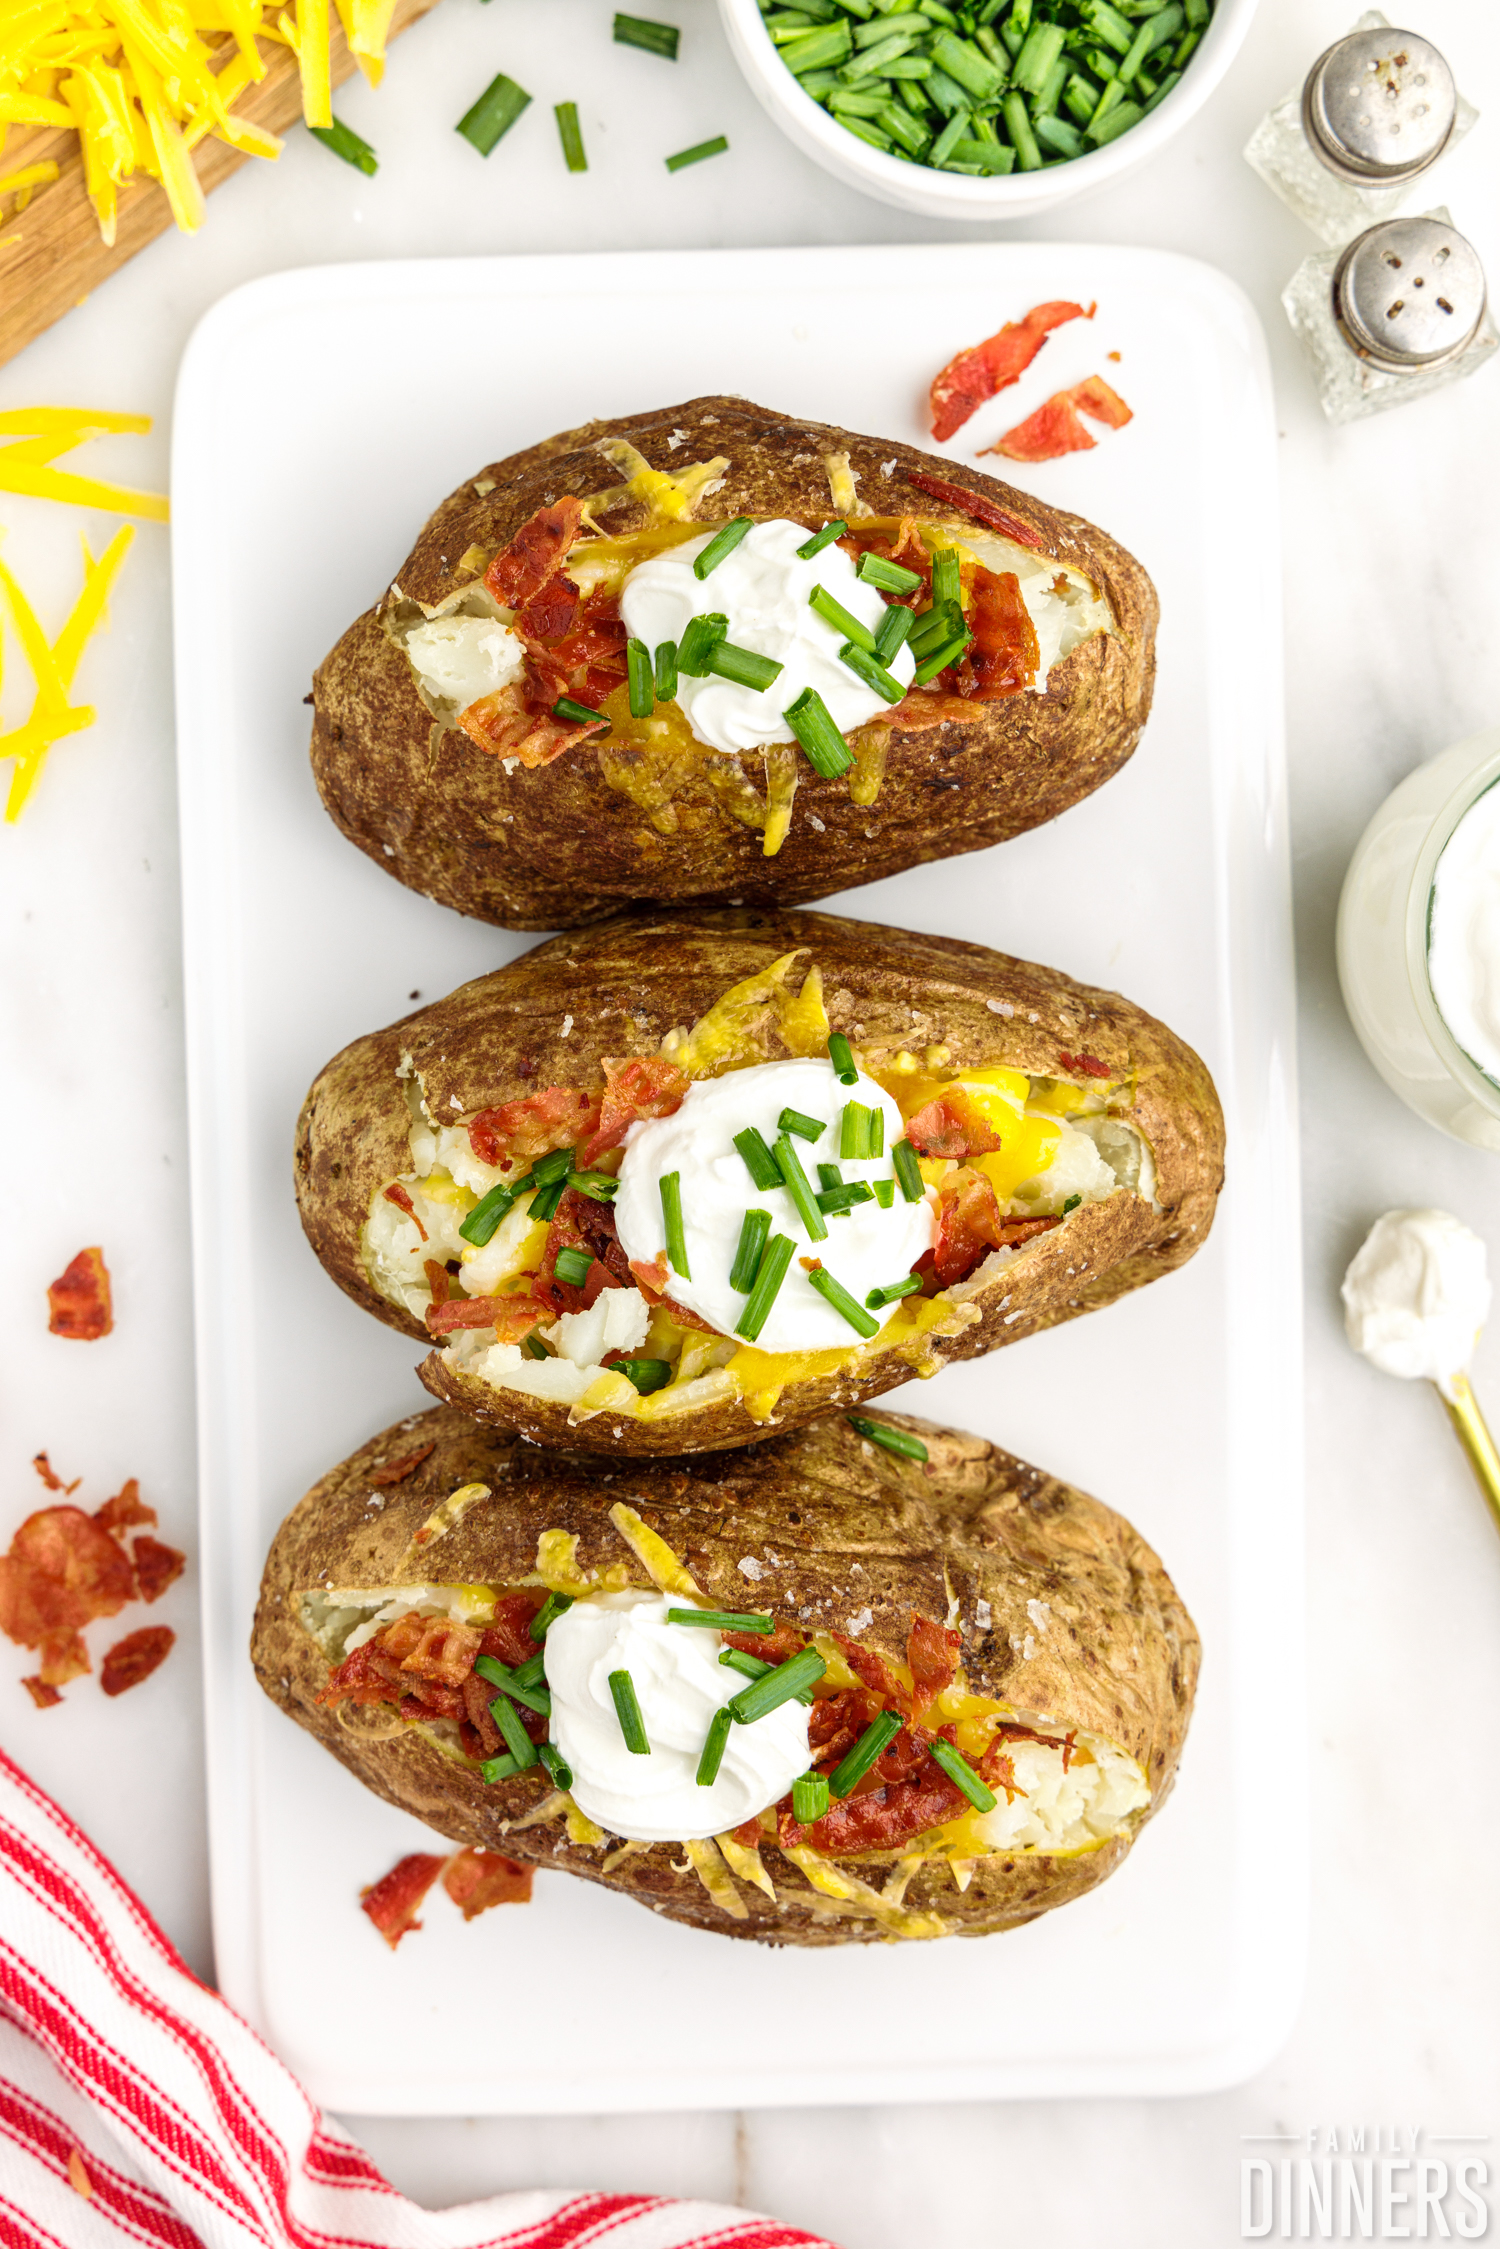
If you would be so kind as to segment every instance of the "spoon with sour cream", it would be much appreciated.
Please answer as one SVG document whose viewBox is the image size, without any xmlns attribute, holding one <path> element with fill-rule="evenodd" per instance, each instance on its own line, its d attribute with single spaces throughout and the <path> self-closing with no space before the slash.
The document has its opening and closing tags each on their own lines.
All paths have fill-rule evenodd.
<svg viewBox="0 0 1500 2249">
<path fill-rule="evenodd" d="M 1346 1332 L 1352 1345 L 1381 1370 L 1409 1379 L 1429 1379 L 1437 1389 L 1500 1529 L 1500 1456 L 1471 1388 L 1467 1371 L 1492 1301 L 1484 1241 L 1450 1214 L 1435 1209 L 1394 1210 L 1379 1217 L 1348 1269 L 1342 1285 Z"/>
</svg>

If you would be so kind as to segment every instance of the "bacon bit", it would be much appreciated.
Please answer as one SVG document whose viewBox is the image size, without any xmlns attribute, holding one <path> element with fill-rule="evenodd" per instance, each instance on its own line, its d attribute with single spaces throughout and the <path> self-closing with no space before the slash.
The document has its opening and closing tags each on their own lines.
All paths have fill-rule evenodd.
<svg viewBox="0 0 1500 2249">
<path fill-rule="evenodd" d="M 1079 410 L 1108 427 L 1116 429 L 1123 427 L 1133 419 L 1133 412 L 1115 390 L 1100 377 L 1095 374 L 1074 387 L 1071 395 Z"/>
<path fill-rule="evenodd" d="M 982 567 L 975 571 L 967 617 L 976 639 L 958 668 L 959 693 L 985 703 L 1022 691 L 1034 682 L 1040 665 L 1040 646 L 1015 573 L 994 573 Z"/>
<path fill-rule="evenodd" d="M 1074 1075 L 1084 1075 L 1099 1079 L 1108 1079 L 1112 1073 L 1109 1065 L 1094 1056 L 1084 1053 L 1075 1056 L 1066 1052 L 1059 1052 L 1059 1064 L 1064 1072 Z"/>
<path fill-rule="evenodd" d="M 815 1766 L 835 1766 L 878 1714 L 878 1706 L 872 1697 L 862 1689 L 848 1689 L 838 1695 L 816 1699 L 809 1714 L 809 1738 L 810 1762 Z"/>
<path fill-rule="evenodd" d="M 920 1155 L 930 1158 L 958 1159 L 996 1151 L 1002 1147 L 1002 1139 L 994 1133 L 981 1107 L 959 1086 L 935 1097 L 908 1120 L 905 1135 Z"/>
<path fill-rule="evenodd" d="M 147 1535 L 134 1539 L 131 1549 L 141 1598 L 149 1604 L 159 1599 L 184 1571 L 186 1554 Z"/>
<path fill-rule="evenodd" d="M 726 1632 L 722 1636 L 724 1643 L 742 1653 L 753 1655 L 774 1665 L 787 1661 L 807 1644 L 805 1635 L 794 1625 L 784 1621 L 777 1624 L 771 1635 Z"/>
<path fill-rule="evenodd" d="M 421 1241 L 425 1244 L 429 1239 L 428 1231 L 416 1211 L 410 1193 L 398 1182 L 387 1187 L 384 1191 L 384 1198 L 402 1210 L 417 1227 Z"/>
<path fill-rule="evenodd" d="M 556 641 L 569 634 L 576 621 L 581 589 L 562 571 L 517 611 L 514 628 L 522 638 L 529 640 Z"/>
<path fill-rule="evenodd" d="M 966 1801 L 959 1789 L 929 1757 L 922 1771 L 910 1778 L 855 1793 L 835 1805 L 821 1819 L 801 1830 L 789 1809 L 779 1812 L 778 1839 L 784 1846 L 804 1842 L 832 1857 L 898 1844 L 949 1820 Z"/>
<path fill-rule="evenodd" d="M 496 756 L 515 756 L 527 770 L 539 770 L 588 736 L 608 731 L 608 720 L 585 724 L 555 719 L 548 714 L 539 714 L 527 705 L 520 691 L 512 684 L 467 706 L 459 715 L 459 725 L 480 750 Z"/>
<path fill-rule="evenodd" d="M 660 1300 L 670 1283 L 671 1275 L 665 1252 L 661 1251 L 651 1262 L 636 1260 L 630 1261 L 630 1274 L 649 1301 Z"/>
<path fill-rule="evenodd" d="M 482 1676 L 471 1670 L 462 1683 L 460 1692 L 467 1723 L 474 1729 L 477 1745 L 476 1755 L 487 1758 L 498 1754 L 504 1745 L 499 1728 L 491 1714 L 489 1706 L 495 1691 Z"/>
<path fill-rule="evenodd" d="M 907 1645 L 907 1662 L 913 1676 L 912 1708 L 918 1716 L 925 1714 L 937 1697 L 953 1682 L 958 1666 L 961 1638 L 958 1632 L 939 1625 L 934 1620 L 913 1614 Z"/>
<path fill-rule="evenodd" d="M 1116 350 L 1112 350 L 1105 355 L 1111 362 L 1118 363 L 1122 360 L 1122 355 L 1120 351 Z"/>
<path fill-rule="evenodd" d="M 44 1709 L 59 1705 L 63 1699 L 60 1693 L 54 1686 L 37 1675 L 23 1677 L 22 1684 L 27 1690 L 37 1708 Z"/>
<path fill-rule="evenodd" d="M 33 1513 L 16 1531 L 7 1554 L 0 1557 L 0 1629 L 19 1644 L 36 1648 L 58 1635 L 72 1635 L 95 1618 L 117 1613 L 135 1591 L 132 1565 L 115 1540 L 80 1508 L 59 1505 Z"/>
<path fill-rule="evenodd" d="M 533 599 L 560 570 L 568 551 L 577 539 L 583 512 L 582 501 L 567 494 L 556 503 L 538 509 L 515 533 L 507 546 L 496 555 L 485 572 L 484 583 L 497 602 L 518 610 Z"/>
<path fill-rule="evenodd" d="M 580 1164 L 587 1169 L 605 1151 L 621 1144 L 630 1125 L 637 1120 L 662 1118 L 677 1111 L 691 1083 L 670 1061 L 656 1055 L 604 1061 L 605 1088 L 596 1127 L 580 1153 Z"/>
<path fill-rule="evenodd" d="M 49 1333 L 69 1339 L 97 1340 L 109 1334 L 113 1328 L 110 1277 L 100 1247 L 85 1248 L 75 1256 L 59 1279 L 49 1285 Z"/>
<path fill-rule="evenodd" d="M 33 1465 L 48 1491 L 70 1494 L 81 1486 L 82 1477 L 66 1484 L 51 1468 L 48 1452 L 42 1450 L 33 1459 Z"/>
<path fill-rule="evenodd" d="M 552 1317 L 587 1309 L 606 1288 L 629 1286 L 629 1265 L 617 1235 L 612 1209 L 570 1188 L 566 1189 L 551 1222 L 534 1283 L 537 1296 Z M 559 1281 L 555 1269 L 558 1256 L 567 1248 L 584 1249 L 593 1261 L 581 1286 Z"/>
<path fill-rule="evenodd" d="M 1068 1770 L 1076 1745 L 1076 1729 L 1072 1729 L 1062 1738 L 1045 1734 L 1019 1723 L 1003 1722 L 996 1729 L 996 1740 L 1031 1740 L 1043 1746 L 1062 1750 L 1064 1773 Z"/>
<path fill-rule="evenodd" d="M 1051 397 L 1029 417 L 1001 437 L 994 446 L 981 450 L 1019 461 L 1035 463 L 1094 448 L 1097 442 L 1078 419 L 1081 412 L 1113 429 L 1121 428 L 1133 418 L 1132 410 L 1101 377 L 1093 376 Z"/>
<path fill-rule="evenodd" d="M 46 1636 L 41 1643 L 41 1662 L 38 1674 L 46 1685 L 60 1687 L 75 1678 L 89 1673 L 92 1667 L 81 1632 L 71 1631 Z"/>
<path fill-rule="evenodd" d="M 548 1307 L 531 1296 L 522 1294 L 479 1298 L 455 1298 L 440 1304 L 428 1304 L 424 1317 L 429 1333 L 436 1337 L 462 1330 L 494 1328 L 499 1341 L 515 1342 L 552 1316 Z"/>
<path fill-rule="evenodd" d="M 100 1684 L 105 1695 L 115 1697 L 142 1682 L 154 1672 L 166 1658 L 175 1642 L 175 1631 L 165 1626 L 144 1627 L 126 1636 L 105 1654 L 101 1665 Z"/>
<path fill-rule="evenodd" d="M 481 1111 L 467 1127 L 473 1152 L 481 1162 L 497 1168 L 505 1157 L 525 1165 L 560 1148 L 572 1146 L 597 1130 L 600 1108 L 598 1097 L 577 1088 L 554 1085 L 518 1100 Z"/>
<path fill-rule="evenodd" d="M 978 1768 L 981 1779 L 993 1790 L 1004 1790 L 1008 1806 L 1018 1796 L 1025 1798 L 1028 1794 L 1016 1781 L 1013 1759 L 1001 1749 L 997 1739 L 987 1749 Z"/>
<path fill-rule="evenodd" d="M 1032 308 L 1019 322 L 1006 322 L 997 333 L 959 354 L 935 377 L 930 390 L 933 437 L 942 442 L 953 436 L 982 404 L 1016 382 L 1032 363 L 1053 329 L 1079 317 L 1092 319 L 1096 308 L 1065 301 L 1050 301 Z"/>
<path fill-rule="evenodd" d="M 905 474 L 909 484 L 992 529 L 1017 544 L 1034 549 L 1044 544 L 1040 535 L 989 499 L 950 482 L 908 469 Z"/>
<path fill-rule="evenodd" d="M 424 1261 L 424 1272 L 428 1285 L 431 1300 L 434 1305 L 441 1305 L 447 1302 L 451 1293 L 451 1278 L 444 1263 L 430 1258 Z"/>
<path fill-rule="evenodd" d="M 525 1590 L 503 1595 L 496 1600 L 494 1615 L 482 1635 L 478 1653 L 497 1659 L 515 1669 L 536 1655 L 539 1644 L 530 1638 L 529 1625 L 548 1599 L 545 1592 Z"/>
<path fill-rule="evenodd" d="M 853 1639 L 834 1633 L 832 1638 L 857 1678 L 880 1699 L 882 1705 L 910 1714 L 911 1698 L 883 1660 L 872 1650 Z"/>
<path fill-rule="evenodd" d="M 407 1480 L 435 1449 L 434 1442 L 367 1472 L 366 1481 L 375 1488 L 387 1488 Z"/>
<path fill-rule="evenodd" d="M 445 1859 L 432 1854 L 418 1853 L 404 1857 L 387 1875 L 361 1892 L 361 1907 L 394 1952 L 406 1933 L 423 1925 L 415 1916 L 427 1894 L 443 1870 Z"/>
<path fill-rule="evenodd" d="M 534 1869 L 505 1855 L 473 1845 L 450 1858 L 442 1876 L 443 1887 L 454 1903 L 462 1908 L 466 1923 L 495 1905 L 531 1902 Z"/>
<path fill-rule="evenodd" d="M 939 1287 L 950 1286 L 967 1276 L 979 1264 L 987 1250 L 1001 1246 L 1002 1224 L 994 1189 L 988 1177 L 968 1167 L 944 1178 L 939 1187 L 939 1230 L 932 1254 L 933 1272 Z"/>
<path fill-rule="evenodd" d="M 93 2187 L 80 2149 L 76 2145 L 70 2149 L 67 2168 L 69 2183 L 73 2190 L 87 2201 L 93 2197 Z"/>
<path fill-rule="evenodd" d="M 101 1528 L 116 1534 L 128 1527 L 140 1524 L 157 1524 L 157 1512 L 140 1500 L 138 1479 L 131 1477 L 119 1491 L 94 1512 L 93 1519 Z"/>
<path fill-rule="evenodd" d="M 883 533 L 867 531 L 857 526 L 835 542 L 857 562 L 866 553 L 891 561 L 916 573 L 923 583 L 905 594 L 885 592 L 883 597 L 888 606 L 905 606 L 915 611 L 925 603 L 930 592 L 933 559 L 917 532 L 915 516 L 903 516 L 900 520 L 899 534 L 894 544 Z"/>
<path fill-rule="evenodd" d="M 415 1675 L 418 1679 L 460 1688 L 471 1671 L 481 1646 L 482 1634 L 477 1630 L 446 1620 L 425 1622 L 415 1645 L 401 1662 L 401 1672 Z"/>
</svg>

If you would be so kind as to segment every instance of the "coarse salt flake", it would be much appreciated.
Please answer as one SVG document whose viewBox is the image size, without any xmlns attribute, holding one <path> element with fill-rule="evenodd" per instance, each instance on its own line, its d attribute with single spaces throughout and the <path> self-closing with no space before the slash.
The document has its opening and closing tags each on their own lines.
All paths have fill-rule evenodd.
<svg viewBox="0 0 1500 2249">
<path fill-rule="evenodd" d="M 987 1008 L 991 1011 L 1003 1017 L 1009 1018 L 1015 1014 L 1015 1009 L 1012 1003 L 991 998 L 986 1002 Z"/>
<path fill-rule="evenodd" d="M 981 1597 L 976 1599 L 975 1608 L 975 1626 L 982 1631 L 989 1631 L 993 1625 L 992 1608 L 989 1601 Z"/>
<path fill-rule="evenodd" d="M 873 1623 L 873 1612 L 871 1608 L 865 1607 L 848 1620 L 848 1632 L 854 1636 L 859 1636 Z"/>
<path fill-rule="evenodd" d="M 740 1573 L 753 1582 L 759 1580 L 764 1574 L 763 1566 L 756 1558 L 747 1556 L 741 1559 L 737 1565 Z"/>
<path fill-rule="evenodd" d="M 1026 1603 L 1027 1616 L 1037 1632 L 1045 1636 L 1050 1620 L 1051 1613 L 1050 1604 L 1036 1599 L 1028 1599 Z"/>
</svg>

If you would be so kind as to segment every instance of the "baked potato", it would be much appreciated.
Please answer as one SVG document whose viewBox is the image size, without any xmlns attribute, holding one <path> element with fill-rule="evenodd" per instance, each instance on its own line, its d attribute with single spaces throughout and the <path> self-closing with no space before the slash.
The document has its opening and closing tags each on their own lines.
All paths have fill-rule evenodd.
<svg viewBox="0 0 1500 2249">
<path fill-rule="evenodd" d="M 1106 781 L 1133 752 L 1150 708 L 1157 601 L 1146 572 L 1105 533 L 969 467 L 722 396 L 584 425 L 485 468 L 438 507 L 382 598 L 353 624 L 315 674 L 312 766 L 326 808 L 345 835 L 400 881 L 470 916 L 525 930 L 580 926 L 644 900 L 792 904 L 1005 839 L 1050 820 Z M 809 556 L 809 537 L 833 521 L 847 528 Z M 730 546 L 706 576 L 706 547 Z M 709 617 L 724 647 L 706 653 Z M 705 644 L 689 654 L 688 619 Z"/>
<path fill-rule="evenodd" d="M 1180 1039 L 1128 1001 L 979 946 L 811 913 L 741 909 L 620 921 L 557 937 L 336 1056 L 302 1106 L 294 1164 L 301 1217 L 313 1249 L 345 1292 L 386 1323 L 434 1345 L 420 1372 L 430 1392 L 469 1413 L 547 1444 L 680 1453 L 742 1444 L 1106 1304 L 1186 1260 L 1208 1233 L 1222 1176 L 1222 1117 L 1206 1067 Z"/>
<path fill-rule="evenodd" d="M 678 1921 L 736 1936 L 803 1945 L 988 1933 L 1018 1925 L 1093 1888 L 1119 1864 L 1172 1785 L 1193 1702 L 1200 1644 L 1159 1559 L 1120 1515 L 980 1439 L 893 1414 L 859 1425 L 834 1417 L 730 1455 L 649 1463 L 621 1485 L 607 1457 L 541 1453 L 441 1407 L 390 1428 L 318 1482 L 281 1526 L 265 1568 L 251 1651 L 263 1689 L 373 1791 L 450 1838 L 598 1881 Z"/>
</svg>

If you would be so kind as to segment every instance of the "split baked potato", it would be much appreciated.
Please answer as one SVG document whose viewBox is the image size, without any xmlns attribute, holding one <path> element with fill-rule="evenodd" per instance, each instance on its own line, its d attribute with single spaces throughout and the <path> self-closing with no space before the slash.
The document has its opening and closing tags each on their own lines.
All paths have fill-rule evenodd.
<svg viewBox="0 0 1500 2249">
<path fill-rule="evenodd" d="M 326 808 L 345 835 L 400 881 L 468 915 L 520 929 L 580 926 L 643 900 L 792 904 L 1006 839 L 1050 820 L 1106 781 L 1134 751 L 1151 704 L 1157 598 L 1142 567 L 1103 531 L 966 466 L 726 397 L 706 397 L 648 414 L 586 424 L 485 468 L 438 507 L 388 589 L 326 657 L 314 680 L 313 771 Z M 681 628 L 692 609 L 716 617 L 740 669 L 695 671 Z M 726 527 L 753 530 L 744 548 L 698 583 L 689 564 Z M 849 615 L 880 653 L 881 687 L 847 662 Z M 825 700 L 821 736 L 783 715 L 806 686 Z M 832 522 L 844 533 L 804 561 L 797 547 Z M 827 617 L 808 608 L 815 584 L 836 600 Z"/>
<path fill-rule="evenodd" d="M 265 1692 L 377 1794 L 450 1838 L 601 1882 L 676 1920 L 726 1934 L 798 1946 L 989 1933 L 1018 1925 L 1093 1888 L 1118 1866 L 1172 1785 L 1192 1707 L 1200 1650 L 1194 1626 L 1158 1558 L 1126 1521 L 1095 1500 L 977 1438 L 891 1414 L 857 1427 L 834 1417 L 734 1454 L 649 1463 L 621 1486 L 607 1457 L 541 1453 L 441 1407 L 393 1426 L 323 1478 L 289 1515 L 269 1552 L 254 1628 L 252 1658 Z M 628 1707 L 589 1676 L 614 1649 L 630 1651 Z M 710 1777 L 703 1778 L 712 1733 L 728 1737 Z"/>
<path fill-rule="evenodd" d="M 1208 1234 L 1222 1177 L 1223 1121 L 1209 1072 L 1187 1045 L 1130 1001 L 976 945 L 822 915 L 739 910 L 623 920 L 558 937 L 335 1056 L 305 1097 L 294 1156 L 300 1215 L 313 1249 L 345 1293 L 389 1325 L 432 1344 L 421 1379 L 439 1399 L 543 1443 L 678 1454 L 740 1445 L 1104 1305 L 1187 1260 Z"/>
</svg>

